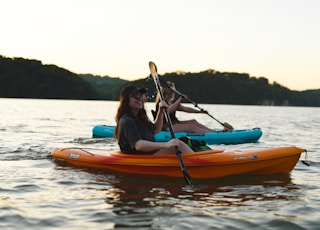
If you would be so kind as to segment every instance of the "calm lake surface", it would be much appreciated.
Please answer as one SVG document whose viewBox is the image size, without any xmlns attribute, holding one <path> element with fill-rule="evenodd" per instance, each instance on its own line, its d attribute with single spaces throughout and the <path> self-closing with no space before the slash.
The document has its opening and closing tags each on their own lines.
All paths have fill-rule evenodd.
<svg viewBox="0 0 320 230">
<path fill-rule="evenodd" d="M 92 138 L 92 127 L 98 124 L 115 124 L 114 117 L 119 102 L 112 101 L 45 100 L 25 99 L 0 99 L 0 229 L 197 229 L 320 229 L 320 163 L 320 108 L 300 107 L 246 106 L 222 105 L 199 105 L 219 120 L 230 123 L 236 129 L 260 127 L 264 133 L 259 142 L 248 144 L 210 146 L 214 148 L 235 149 L 250 149 L 294 145 L 308 150 L 307 158 L 310 168 L 300 161 L 305 159 L 307 154 L 302 154 L 299 162 L 290 175 L 254 176 L 242 176 L 210 180 L 202 180 L 194 181 L 194 187 L 187 186 L 183 179 L 162 177 L 132 175 L 72 167 L 55 162 L 50 156 L 50 151 L 56 147 L 82 147 L 112 149 L 117 149 L 117 143 L 112 139 L 103 138 L 99 139 Z M 178 113 L 179 119 L 189 119 L 194 118 L 212 128 L 221 128 L 217 122 L 205 114 L 188 114 Z M 154 103 L 146 103 L 147 110 L 154 109 Z"/>
</svg>

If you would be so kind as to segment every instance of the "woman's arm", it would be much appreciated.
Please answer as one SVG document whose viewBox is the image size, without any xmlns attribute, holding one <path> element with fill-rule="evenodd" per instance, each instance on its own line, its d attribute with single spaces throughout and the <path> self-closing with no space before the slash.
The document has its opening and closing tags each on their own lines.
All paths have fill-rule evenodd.
<svg viewBox="0 0 320 230">
<path fill-rule="evenodd" d="M 168 142 L 155 142 L 144 140 L 138 140 L 135 145 L 135 149 L 138 151 L 148 152 L 170 147 L 169 145 L 168 147 Z"/>
<path fill-rule="evenodd" d="M 181 111 L 189 113 L 205 113 L 205 111 L 203 111 L 189 107 L 188 107 L 181 105 L 179 107 L 179 111 Z"/>
<path fill-rule="evenodd" d="M 172 113 L 178 110 L 180 110 L 181 102 L 183 98 L 183 96 L 180 97 L 173 103 L 169 106 L 168 111 L 170 113 Z"/>
<path fill-rule="evenodd" d="M 171 110 L 173 111 L 181 111 L 189 113 L 206 113 L 206 111 L 202 111 L 194 108 L 188 107 L 182 105 L 181 102 L 183 99 L 187 99 L 189 98 L 185 95 L 182 95 L 174 104 L 177 102 L 177 105 L 175 105 L 171 108 L 176 110 Z"/>
<path fill-rule="evenodd" d="M 166 142 L 155 142 L 144 140 L 140 140 L 136 142 L 135 147 L 136 150 L 139 151 L 147 152 L 152 151 L 163 149 L 165 149 L 176 146 L 180 148 L 185 147 L 186 144 L 180 140 L 178 139 L 171 139 L 170 141 Z"/>
<path fill-rule="evenodd" d="M 159 104 L 158 114 L 157 112 L 156 117 L 154 122 L 155 128 L 156 126 L 155 133 L 159 133 L 162 129 L 164 116 L 164 109 L 169 107 L 168 106 L 167 103 L 161 101 Z"/>
</svg>

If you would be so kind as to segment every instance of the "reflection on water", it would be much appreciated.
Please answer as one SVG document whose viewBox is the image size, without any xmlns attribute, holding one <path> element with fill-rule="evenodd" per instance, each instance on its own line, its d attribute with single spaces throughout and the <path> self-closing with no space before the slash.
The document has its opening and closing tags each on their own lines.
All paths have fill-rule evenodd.
<svg viewBox="0 0 320 230">
<path fill-rule="evenodd" d="M 196 181 L 194 187 L 185 186 L 179 179 L 163 178 L 163 182 L 165 182 L 165 186 L 159 186 L 159 183 L 151 183 L 155 178 L 142 179 L 138 178 L 128 180 L 123 178 L 115 184 L 113 189 L 107 192 L 106 202 L 110 201 L 112 203 L 116 201 L 116 205 L 128 205 L 134 207 L 157 206 L 159 205 L 171 207 L 177 204 L 172 199 L 183 200 L 188 200 L 199 201 L 197 208 L 201 206 L 205 207 L 218 205 L 237 206 L 245 205 L 248 201 L 265 201 L 288 200 L 298 199 L 298 197 L 292 195 L 291 191 L 296 191 L 300 188 L 293 186 L 289 175 L 279 175 L 270 177 L 247 176 L 223 178 L 218 180 L 202 180 Z M 279 195 L 280 192 L 288 195 Z M 169 203 L 164 201 L 170 199 Z M 159 182 L 159 178 L 155 179 Z"/>
<path fill-rule="evenodd" d="M 267 216 L 278 215 L 288 216 L 286 209 L 283 205 L 285 203 L 289 205 L 303 200 L 299 187 L 292 183 L 291 176 L 286 174 L 267 176 L 235 176 L 211 180 L 194 180 L 194 187 L 186 186 L 183 178 L 178 178 L 145 176 L 94 170 L 85 168 L 80 170 L 89 174 L 90 180 L 111 186 L 104 191 L 105 194 L 104 201 L 112 212 L 117 216 L 114 227 L 146 227 L 150 228 L 154 227 L 156 215 L 161 219 L 172 216 L 181 215 L 211 216 L 219 219 L 220 217 L 233 219 L 236 215 L 255 216 L 257 211 L 259 213 L 268 211 Z M 72 170 L 72 166 L 60 166 L 59 170 Z M 166 227 L 168 224 L 160 220 L 159 227 Z M 296 218 L 294 213 L 290 213 L 291 218 Z"/>
</svg>

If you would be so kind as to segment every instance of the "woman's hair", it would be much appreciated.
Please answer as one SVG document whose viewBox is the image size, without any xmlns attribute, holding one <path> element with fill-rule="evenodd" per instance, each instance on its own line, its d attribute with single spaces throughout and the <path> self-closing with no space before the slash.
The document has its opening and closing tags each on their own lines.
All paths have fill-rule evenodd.
<svg viewBox="0 0 320 230">
<path fill-rule="evenodd" d="M 170 103 L 171 101 L 172 100 L 173 100 L 175 95 L 174 91 L 169 88 L 171 88 L 175 89 L 175 84 L 173 82 L 167 81 L 167 85 L 170 87 L 163 87 L 161 88 L 162 92 L 163 95 L 165 100 Z M 155 102 L 158 103 L 160 100 L 160 96 L 158 92 Z"/>
<path fill-rule="evenodd" d="M 116 124 L 114 135 L 115 138 L 118 139 L 118 130 L 120 118 L 125 115 L 131 116 L 137 123 L 138 125 L 151 130 L 153 132 L 155 131 L 155 127 L 153 123 L 151 122 L 146 113 L 146 111 L 143 103 L 143 108 L 138 112 L 137 116 L 133 116 L 135 115 L 133 114 L 129 104 L 130 96 L 131 95 L 124 95 L 120 96 L 120 104 L 118 108 L 117 113 L 115 118 Z"/>
</svg>

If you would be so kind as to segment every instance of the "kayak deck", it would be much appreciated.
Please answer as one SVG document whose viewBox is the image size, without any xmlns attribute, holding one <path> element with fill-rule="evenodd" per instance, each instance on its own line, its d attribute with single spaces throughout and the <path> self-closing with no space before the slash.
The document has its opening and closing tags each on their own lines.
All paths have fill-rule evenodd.
<svg viewBox="0 0 320 230">
<path fill-rule="evenodd" d="M 184 137 L 188 137 L 193 140 L 204 141 L 209 145 L 216 144 L 235 144 L 250 143 L 254 143 L 258 141 L 262 135 L 262 132 L 260 128 L 254 128 L 252 129 L 242 129 L 234 130 L 230 132 L 224 132 L 221 130 L 213 130 L 213 132 L 202 134 L 182 132 L 175 132 L 176 138 Z M 114 126 L 108 125 L 97 125 L 93 127 L 92 132 L 93 137 L 113 137 L 114 133 Z M 162 131 L 155 135 L 155 141 L 160 142 L 165 142 L 171 140 L 171 133 L 168 131 Z"/>
</svg>

